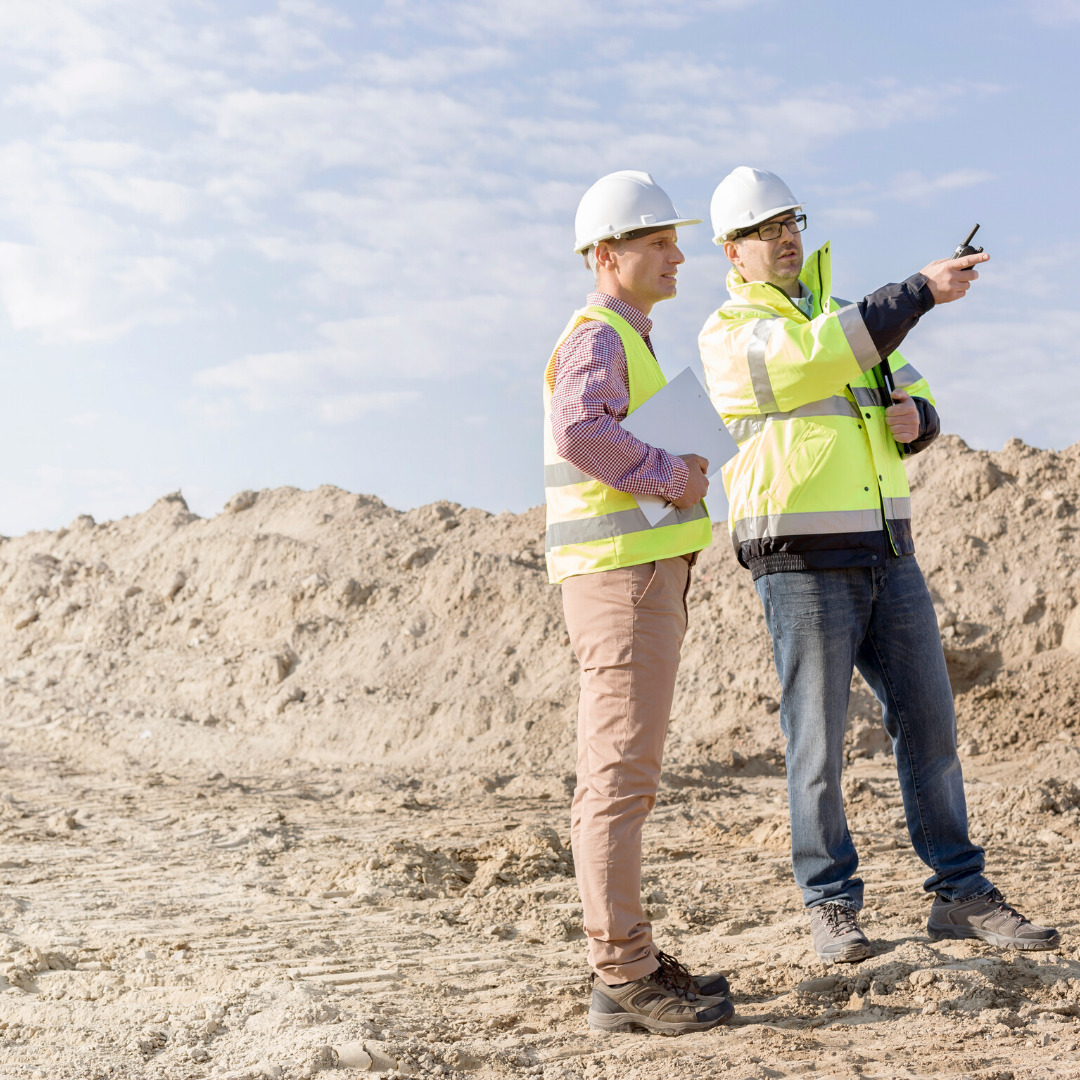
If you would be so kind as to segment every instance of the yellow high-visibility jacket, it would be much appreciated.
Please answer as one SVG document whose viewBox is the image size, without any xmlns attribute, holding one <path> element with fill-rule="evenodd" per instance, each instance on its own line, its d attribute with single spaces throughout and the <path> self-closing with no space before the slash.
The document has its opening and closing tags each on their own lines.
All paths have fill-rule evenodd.
<svg viewBox="0 0 1080 1080">
<path fill-rule="evenodd" d="M 712 543 L 711 524 L 704 501 L 684 510 L 674 508 L 652 528 L 632 494 L 617 490 L 588 475 L 559 455 L 553 434 L 551 408 L 555 379 L 555 360 L 560 346 L 579 324 L 590 319 L 605 322 L 618 333 L 626 355 L 630 414 L 668 382 L 653 355 L 634 327 L 614 311 L 603 307 L 589 306 L 574 313 L 558 341 L 547 364 L 544 381 L 544 457 L 547 522 L 545 548 L 549 582 L 558 584 L 568 577 L 656 561 L 698 551 Z"/>
<path fill-rule="evenodd" d="M 763 282 L 747 283 L 733 267 L 726 281 L 731 298 L 707 320 L 698 338 L 710 398 L 740 446 L 740 453 L 722 470 L 729 501 L 729 528 L 739 561 L 758 575 L 777 571 L 883 565 L 888 544 L 897 555 L 913 554 L 910 496 L 904 463 L 906 452 L 893 438 L 883 413 L 891 403 L 880 368 L 879 356 L 857 306 L 832 296 L 829 244 L 808 257 L 799 279 L 813 296 L 813 315 L 808 319 L 779 288 Z M 934 404 L 927 382 L 897 351 L 889 357 L 897 387 Z"/>
</svg>

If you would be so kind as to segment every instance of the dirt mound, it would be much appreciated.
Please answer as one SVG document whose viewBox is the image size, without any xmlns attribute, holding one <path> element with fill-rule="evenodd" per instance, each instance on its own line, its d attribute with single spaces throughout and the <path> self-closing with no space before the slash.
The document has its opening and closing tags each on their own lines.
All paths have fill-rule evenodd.
<svg viewBox="0 0 1080 1080">
<path fill-rule="evenodd" d="M 918 555 L 937 608 L 960 721 L 970 753 L 1049 740 L 1075 732 L 1080 711 L 1080 517 L 1080 443 L 1059 453 L 1035 449 L 1014 438 L 997 454 L 973 451 L 956 437 L 944 437 L 931 451 L 916 458 L 910 467 Z"/>
<path fill-rule="evenodd" d="M 3 717 L 43 747 L 63 741 L 102 767 L 118 753 L 150 771 L 233 762 L 358 763 L 460 776 L 479 793 L 561 799 L 572 767 L 577 670 L 562 621 L 559 592 L 544 581 L 542 509 L 496 516 L 443 501 L 402 514 L 375 499 L 325 486 L 309 493 L 290 488 L 240 493 L 212 520 L 199 519 L 175 493 L 137 516 L 99 525 L 83 515 L 66 528 L 0 542 L 0 662 Z M 1072 737 L 1078 711 L 1080 445 L 1056 454 L 1012 441 L 997 455 L 973 450 L 949 436 L 911 464 L 919 557 L 935 600 L 968 754 Z M 777 683 L 757 596 L 722 534 L 701 560 L 691 595 L 691 622 L 673 711 L 666 780 L 671 788 L 716 786 L 725 776 L 774 774 L 782 765 Z M 866 757 L 886 748 L 872 697 L 856 679 L 848 754 Z"/>
<path fill-rule="evenodd" d="M 722 537 L 700 560 L 659 802 L 646 827 L 641 897 L 660 944 L 698 971 L 727 973 L 740 1022 L 714 1033 L 656 1042 L 590 1032 L 581 909 L 567 837 L 577 675 L 558 600 L 542 574 L 542 511 L 493 516 L 444 502 L 405 513 L 336 489 L 242 492 L 212 521 L 198 519 L 175 494 L 134 518 L 0 540 L 0 1041 L 9 1069 L 36 1076 L 303 1080 L 340 1066 L 393 1075 L 655 1080 L 672 1075 L 915 1075 L 929 1061 L 948 1075 L 1006 1076 L 1073 1064 L 1080 1035 L 1080 921 L 1075 854 L 1080 838 L 1080 745 L 1077 741 L 1080 447 L 1056 455 L 1015 444 L 989 455 L 947 438 L 912 464 L 920 560 L 930 583 L 957 695 L 973 838 L 988 847 L 992 877 L 1024 912 L 1063 931 L 1062 948 L 1034 956 L 926 937 L 925 869 L 914 856 L 874 700 L 855 679 L 844 790 L 849 825 L 863 858 L 872 957 L 851 972 L 825 967 L 814 954 L 789 861 L 790 838 L 771 651 L 755 592 Z"/>
</svg>

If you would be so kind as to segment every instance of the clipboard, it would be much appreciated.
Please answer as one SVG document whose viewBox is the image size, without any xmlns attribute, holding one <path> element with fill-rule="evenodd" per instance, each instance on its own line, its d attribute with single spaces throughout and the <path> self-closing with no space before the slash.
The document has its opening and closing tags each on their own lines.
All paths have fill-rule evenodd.
<svg viewBox="0 0 1080 1080">
<path fill-rule="evenodd" d="M 643 442 L 677 456 L 694 453 L 708 459 L 710 479 L 739 452 L 739 447 L 725 426 L 692 368 L 687 367 L 621 422 L 622 427 Z M 671 524 L 678 520 L 679 510 L 661 496 L 634 494 L 635 499 L 652 528 L 668 517 L 672 517 Z"/>
</svg>

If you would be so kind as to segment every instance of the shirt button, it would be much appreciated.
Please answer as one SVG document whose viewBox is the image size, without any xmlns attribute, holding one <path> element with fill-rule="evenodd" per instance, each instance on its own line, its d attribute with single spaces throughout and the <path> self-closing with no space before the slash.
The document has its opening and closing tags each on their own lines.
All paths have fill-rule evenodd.
<svg viewBox="0 0 1080 1080">
<path fill-rule="evenodd" d="M 867 487 L 864 487 L 864 491 L 869 491 L 868 485 Z"/>
<path fill-rule="evenodd" d="M 875 555 L 872 556 L 872 561 L 877 561 L 878 557 Z"/>
<path fill-rule="evenodd" d="M 879 474 L 878 478 L 880 482 L 883 478 L 880 474 Z"/>
<path fill-rule="evenodd" d="M 867 413 L 863 415 L 865 415 L 865 418 L 869 418 L 868 419 L 871 417 L 871 414 Z"/>
</svg>

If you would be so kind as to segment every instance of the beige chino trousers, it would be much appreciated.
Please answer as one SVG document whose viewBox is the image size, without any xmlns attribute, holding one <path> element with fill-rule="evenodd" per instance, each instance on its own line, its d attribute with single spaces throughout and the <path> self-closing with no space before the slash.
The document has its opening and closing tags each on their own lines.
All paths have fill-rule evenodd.
<svg viewBox="0 0 1080 1080">
<path fill-rule="evenodd" d="M 655 802 L 681 646 L 687 625 L 686 597 L 690 579 L 690 562 L 683 556 L 566 579 L 562 586 L 563 607 L 570 639 L 581 668 L 578 732 L 577 782 L 571 813 L 571 838 L 592 968 L 610 985 L 644 977 L 657 967 L 651 925 L 644 917 L 640 896 L 642 827 Z"/>
</svg>

